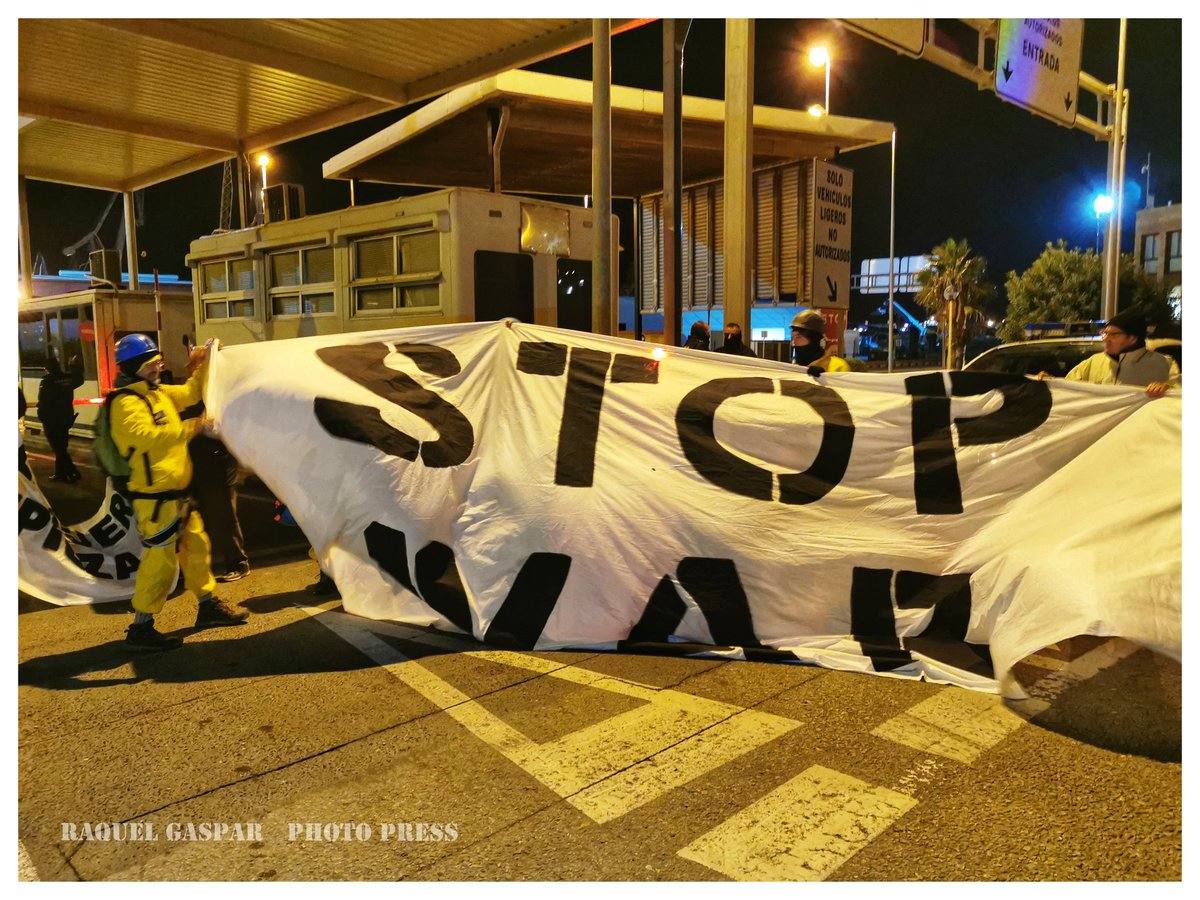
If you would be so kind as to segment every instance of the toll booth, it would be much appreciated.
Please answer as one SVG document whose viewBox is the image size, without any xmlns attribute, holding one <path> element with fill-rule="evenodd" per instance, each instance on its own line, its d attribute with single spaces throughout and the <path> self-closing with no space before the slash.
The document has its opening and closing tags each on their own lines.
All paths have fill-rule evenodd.
<svg viewBox="0 0 1200 900">
<path fill-rule="evenodd" d="M 454 90 L 324 163 L 325 177 L 419 186 L 463 185 L 531 194 L 582 196 L 590 191 L 592 84 L 588 81 L 526 71 L 509 71 Z M 837 247 L 823 247 L 830 223 L 819 217 L 832 206 L 817 178 L 831 170 L 844 171 L 846 153 L 891 142 L 892 123 L 757 105 L 753 109 L 755 271 L 752 277 L 757 303 L 778 308 L 801 305 L 829 308 L 830 334 L 842 335 L 849 298 L 849 186 L 837 193 L 848 200 Z M 637 299 L 647 339 L 662 338 L 662 161 L 663 95 L 659 92 L 614 85 L 611 90 L 613 196 L 631 200 L 638 219 L 634 229 Z M 683 322 L 691 310 L 722 309 L 724 286 L 724 102 L 687 95 L 682 98 Z M 844 274 L 835 302 L 829 302 L 825 278 L 826 249 L 839 254 Z M 634 336 L 633 317 L 614 314 L 613 320 L 630 326 L 624 336 Z"/>
<path fill-rule="evenodd" d="M 585 331 L 591 331 L 592 209 L 465 188 L 456 188 L 202 237 L 192 242 L 187 262 L 193 269 L 195 317 L 199 339 L 217 338 L 227 344 L 325 334 L 506 318 Z M 617 231 L 613 227 L 615 260 Z"/>
<path fill-rule="evenodd" d="M 41 378 L 51 353 L 65 368 L 75 356 L 83 368 L 84 382 L 75 392 L 75 406 L 78 416 L 71 433 L 90 437 L 98 409 L 106 393 L 113 388 L 117 373 L 114 353 L 117 340 L 129 333 L 146 333 L 157 340 L 169 371 L 176 377 L 185 377 L 188 352 L 185 342 L 196 342 L 196 331 L 190 283 L 176 282 L 160 293 L 157 308 L 154 292 L 104 289 L 87 289 L 19 301 L 18 307 L 18 329 L 21 388 L 30 407 L 26 416 L 27 428 L 36 433 L 41 430 L 35 407 Z"/>
</svg>

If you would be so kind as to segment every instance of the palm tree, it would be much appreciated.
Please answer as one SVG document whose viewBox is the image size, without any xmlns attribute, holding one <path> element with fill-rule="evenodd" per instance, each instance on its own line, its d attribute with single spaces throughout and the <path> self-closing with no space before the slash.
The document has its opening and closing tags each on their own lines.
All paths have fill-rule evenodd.
<svg viewBox="0 0 1200 900">
<path fill-rule="evenodd" d="M 995 296 L 995 287 L 985 279 L 987 259 L 973 253 L 968 240 L 949 238 L 931 250 L 929 267 L 917 274 L 917 302 L 944 324 L 943 361 L 947 368 L 960 367 L 968 326 L 980 322 L 984 317 L 983 306 Z"/>
</svg>

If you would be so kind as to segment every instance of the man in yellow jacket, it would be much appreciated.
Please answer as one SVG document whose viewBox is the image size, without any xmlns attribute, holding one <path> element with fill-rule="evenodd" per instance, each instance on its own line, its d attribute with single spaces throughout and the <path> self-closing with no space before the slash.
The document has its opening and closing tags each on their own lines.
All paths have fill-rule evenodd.
<svg viewBox="0 0 1200 900">
<path fill-rule="evenodd" d="M 143 547 L 132 600 L 135 617 L 125 639 L 129 645 L 150 650 L 169 650 L 180 646 L 181 640 L 157 632 L 152 617 L 162 609 L 174 580 L 177 559 L 183 572 L 185 587 L 199 598 L 196 628 L 244 624 L 249 614 L 235 610 L 212 594 L 216 583 L 210 568 L 210 545 L 203 522 L 187 498 L 193 470 L 186 445 L 199 431 L 203 422 L 202 389 L 207 367 L 207 347 L 193 351 L 194 372 L 185 385 L 161 384 L 161 376 L 165 366 L 155 342 L 145 335 L 131 334 L 118 341 L 115 355 L 120 373 L 116 382 L 118 394 L 110 401 L 109 426 L 113 443 L 128 461 L 131 473 L 128 488 Z"/>
<path fill-rule="evenodd" d="M 794 315 L 791 326 L 792 362 L 810 368 L 810 374 L 818 376 L 824 372 L 843 372 L 852 371 L 845 359 L 824 351 L 824 317 L 815 310 L 803 310 Z"/>
</svg>

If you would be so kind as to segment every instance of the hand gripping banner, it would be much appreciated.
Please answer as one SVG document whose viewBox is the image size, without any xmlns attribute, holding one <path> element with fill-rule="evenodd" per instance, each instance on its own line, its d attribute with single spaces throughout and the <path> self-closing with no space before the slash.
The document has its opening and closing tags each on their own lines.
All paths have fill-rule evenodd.
<svg viewBox="0 0 1200 900">
<path fill-rule="evenodd" d="M 672 348 L 513 322 L 497 322 L 306 338 L 223 348 L 212 361 L 206 402 L 228 447 L 288 505 L 353 614 L 466 632 L 493 645 L 515 648 L 654 647 L 755 659 L 780 659 L 1018 693 L 1007 672 L 1021 656 L 1075 633 L 1118 634 L 1178 657 L 1180 651 L 1179 400 L 1148 401 L 1138 390 L 966 372 L 810 375 L 793 365 Z M 1113 566 L 1131 547 L 1146 547 L 1132 566 Z"/>
</svg>

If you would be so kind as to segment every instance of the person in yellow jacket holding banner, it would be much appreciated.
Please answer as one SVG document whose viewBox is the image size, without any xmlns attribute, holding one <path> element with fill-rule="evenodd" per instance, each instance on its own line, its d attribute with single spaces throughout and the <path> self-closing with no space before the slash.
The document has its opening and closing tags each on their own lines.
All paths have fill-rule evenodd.
<svg viewBox="0 0 1200 900">
<path fill-rule="evenodd" d="M 824 334 L 825 324 L 824 317 L 816 310 L 803 310 L 794 315 L 791 326 L 792 362 L 808 368 L 811 374 L 819 377 L 823 372 L 847 372 L 852 370 L 846 360 L 824 350 Z"/>
<path fill-rule="evenodd" d="M 215 580 L 210 567 L 210 545 L 201 517 L 192 507 L 187 494 L 193 471 L 186 444 L 199 432 L 203 421 L 202 389 L 207 367 L 208 347 L 193 350 L 194 373 L 183 386 L 160 383 L 165 364 L 154 341 L 144 334 L 128 334 L 118 342 L 115 355 L 120 372 L 116 384 L 119 393 L 111 401 L 109 415 L 110 435 L 119 452 L 128 460 L 130 471 L 128 490 L 143 546 L 132 602 L 135 617 L 125 636 L 129 645 L 150 650 L 170 650 L 182 645 L 180 640 L 156 631 L 153 618 L 165 604 L 174 579 L 177 561 L 183 572 L 185 587 L 199 598 L 196 628 L 244 624 L 249 614 L 234 609 L 214 595 Z"/>
</svg>

